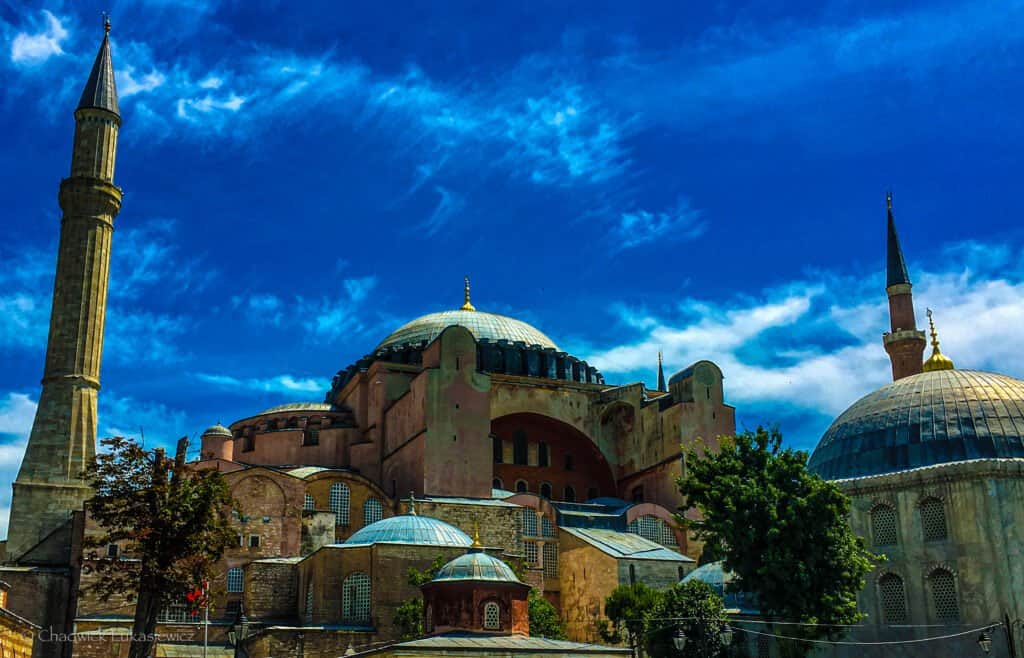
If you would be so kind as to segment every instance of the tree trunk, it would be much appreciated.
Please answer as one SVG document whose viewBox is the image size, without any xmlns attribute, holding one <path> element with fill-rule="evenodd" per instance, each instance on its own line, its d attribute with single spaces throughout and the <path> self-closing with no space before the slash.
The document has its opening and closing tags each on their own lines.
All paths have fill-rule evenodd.
<svg viewBox="0 0 1024 658">
<path fill-rule="evenodd" d="M 155 655 L 156 633 L 157 620 L 160 609 L 160 593 L 157 588 L 155 579 L 143 567 L 143 573 L 140 577 L 140 584 L 135 609 L 131 642 L 130 642 L 128 658 L 150 658 Z"/>
</svg>

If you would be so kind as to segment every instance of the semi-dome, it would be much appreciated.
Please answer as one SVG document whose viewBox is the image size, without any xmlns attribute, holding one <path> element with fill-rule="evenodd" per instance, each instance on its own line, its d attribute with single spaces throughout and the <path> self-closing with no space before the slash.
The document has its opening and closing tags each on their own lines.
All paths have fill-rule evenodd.
<svg viewBox="0 0 1024 658">
<path fill-rule="evenodd" d="M 429 546 L 469 547 L 473 544 L 470 537 L 457 528 L 441 520 L 413 514 L 406 514 L 383 519 L 366 526 L 355 533 L 344 542 L 345 545 L 367 545 L 379 543 L 410 544 Z"/>
<path fill-rule="evenodd" d="M 925 372 L 900 379 L 861 398 L 838 417 L 826 432 L 811 456 L 807 466 L 825 479 L 841 479 L 880 474 L 951 462 L 975 459 L 1024 457 L 1024 381 L 1004 375 L 980 371 L 943 369 Z"/>
<path fill-rule="evenodd" d="M 424 341 L 428 343 L 434 340 L 448 327 L 457 325 L 462 326 L 469 330 L 477 340 L 486 339 L 497 341 L 503 339 L 512 342 L 520 341 L 529 346 L 538 345 L 544 348 L 551 348 L 557 351 L 558 347 L 549 337 L 531 325 L 510 317 L 480 311 L 459 309 L 428 314 L 415 319 L 394 331 L 376 347 L 375 351 L 408 344 L 416 345 Z"/>
<path fill-rule="evenodd" d="M 505 562 L 478 549 L 473 549 L 472 551 L 456 558 L 449 562 L 439 569 L 432 582 L 447 581 L 484 581 L 521 583 L 512 570 Z"/>
</svg>

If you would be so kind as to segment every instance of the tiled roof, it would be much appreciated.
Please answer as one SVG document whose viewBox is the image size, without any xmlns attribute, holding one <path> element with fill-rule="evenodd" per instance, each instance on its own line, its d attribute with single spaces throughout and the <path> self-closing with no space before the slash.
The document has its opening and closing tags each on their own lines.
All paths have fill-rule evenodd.
<svg viewBox="0 0 1024 658">
<path fill-rule="evenodd" d="M 569 533 L 613 557 L 637 560 L 652 560 L 686 562 L 694 562 L 691 558 L 666 548 L 637 534 L 604 529 L 595 529 L 560 527 L 560 531 Z"/>
<path fill-rule="evenodd" d="M 78 109 L 89 108 L 103 109 L 119 116 L 118 100 L 110 52 L 109 37 L 105 35 L 93 65 L 90 75 L 84 88 L 79 102 Z"/>
<path fill-rule="evenodd" d="M 501 560 L 479 550 L 473 550 L 452 560 L 439 569 L 432 582 L 453 581 L 487 581 L 520 583 L 519 579 L 508 565 Z"/>
<path fill-rule="evenodd" d="M 976 459 L 1024 457 L 1024 381 L 1000 374 L 968 370 L 941 370 L 904 377 L 865 396 L 840 415 L 826 432 L 808 462 L 810 469 L 826 479 L 844 479 L 902 471 L 937 464 Z"/>
<path fill-rule="evenodd" d="M 473 544 L 469 536 L 454 526 L 440 520 L 424 516 L 406 514 L 383 519 L 366 526 L 355 533 L 344 542 L 343 546 L 366 545 L 381 543 L 390 543 L 435 546 L 469 547 Z"/>
</svg>

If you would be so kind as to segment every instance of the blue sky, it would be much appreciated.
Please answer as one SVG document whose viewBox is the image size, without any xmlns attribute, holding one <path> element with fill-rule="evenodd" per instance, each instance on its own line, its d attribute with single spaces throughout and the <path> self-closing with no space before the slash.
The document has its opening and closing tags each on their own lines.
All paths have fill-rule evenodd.
<svg viewBox="0 0 1024 658">
<path fill-rule="evenodd" d="M 653 382 L 659 347 L 671 372 L 703 357 L 720 363 L 741 427 L 778 421 L 792 445 L 810 449 L 837 412 L 889 378 L 879 334 L 887 328 L 884 293 L 884 191 L 891 186 L 920 316 L 934 307 L 945 350 L 959 365 L 1024 375 L 1020 328 L 1024 322 L 1023 197 L 1018 193 L 1024 144 L 1024 2 L 669 3 L 628 6 L 624 3 L 373 3 L 373 8 L 321 3 L 116 2 L 0 2 L 0 135 L 0 172 L 7 194 L 0 263 L 0 508 L 5 508 L 39 393 L 59 224 L 56 187 L 69 168 L 72 112 L 101 38 L 100 10 L 109 9 L 123 120 L 116 179 L 126 193 L 114 240 L 100 414 L 101 433 L 139 433 L 161 443 L 289 400 L 320 399 L 330 377 L 413 316 L 459 305 L 463 275 L 472 276 L 475 306 L 533 322 L 562 347 L 598 365 L 611 383 Z"/>
</svg>

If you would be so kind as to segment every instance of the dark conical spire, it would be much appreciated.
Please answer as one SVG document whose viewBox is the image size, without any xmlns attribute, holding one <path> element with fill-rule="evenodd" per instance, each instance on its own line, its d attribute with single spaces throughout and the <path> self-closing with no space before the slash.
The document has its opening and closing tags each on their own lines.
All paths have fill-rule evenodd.
<svg viewBox="0 0 1024 658">
<path fill-rule="evenodd" d="M 657 390 L 661 392 L 667 391 L 666 384 L 662 360 L 663 362 L 661 350 L 658 354 L 658 377 Z"/>
<path fill-rule="evenodd" d="M 109 111 L 119 116 L 118 100 L 110 52 L 109 37 L 110 25 L 109 18 L 104 19 L 104 36 L 89 77 L 84 89 L 77 109 L 96 108 Z"/>
<path fill-rule="evenodd" d="M 911 283 L 897 234 L 892 209 L 892 193 L 887 191 L 888 232 L 887 241 L 887 279 L 886 288 L 894 285 Z"/>
</svg>

